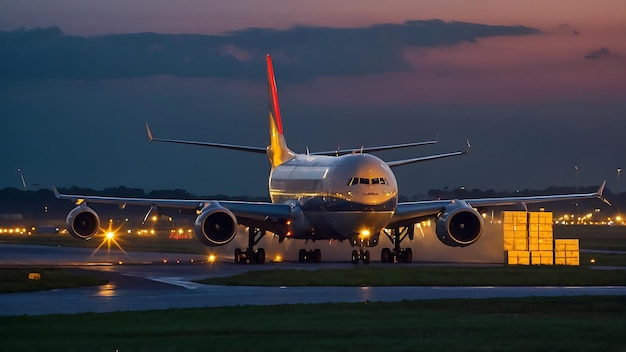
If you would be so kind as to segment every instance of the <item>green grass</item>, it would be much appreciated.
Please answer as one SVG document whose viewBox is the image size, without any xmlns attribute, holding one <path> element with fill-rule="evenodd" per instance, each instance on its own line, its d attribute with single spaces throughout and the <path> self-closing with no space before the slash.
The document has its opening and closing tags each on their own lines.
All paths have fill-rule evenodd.
<svg viewBox="0 0 626 352">
<path fill-rule="evenodd" d="M 72 288 L 105 284 L 109 281 L 84 275 L 76 275 L 67 273 L 65 269 L 51 268 L 0 268 L 0 293 L 26 292 L 35 291 L 48 290 L 60 288 Z M 36 273 L 40 275 L 40 279 L 36 280 L 29 279 L 29 273 Z"/>
<path fill-rule="evenodd" d="M 450 267 L 436 266 L 389 266 L 360 266 L 347 269 L 298 270 L 294 269 L 279 269 L 248 272 L 229 277 L 211 278 L 197 281 L 206 284 L 260 286 L 587 286 L 626 285 L 626 270 L 596 270 L 585 267 L 557 266 L 502 266 L 476 267 L 454 266 Z"/>
<path fill-rule="evenodd" d="M 626 297 L 565 297 L 543 298 L 403 301 L 390 303 L 374 302 L 304 305 L 250 306 L 134 312 L 42 316 L 0 317 L 0 338 L 2 351 L 207 351 L 416 351 L 621 351 L 626 347 L 626 336 L 623 329 L 626 323 Z"/>
</svg>

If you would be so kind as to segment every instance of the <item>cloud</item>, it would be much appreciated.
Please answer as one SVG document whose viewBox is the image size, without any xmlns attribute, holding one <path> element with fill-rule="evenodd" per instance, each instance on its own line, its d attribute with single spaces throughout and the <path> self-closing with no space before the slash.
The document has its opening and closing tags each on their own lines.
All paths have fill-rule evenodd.
<svg viewBox="0 0 626 352">
<path fill-rule="evenodd" d="M 83 80 L 146 77 L 160 75 L 174 75 L 182 77 L 202 77 L 260 79 L 264 74 L 264 54 L 268 52 L 281 61 L 281 78 L 288 80 L 308 80 L 322 76 L 351 76 L 392 72 L 405 72 L 413 70 L 413 66 L 403 58 L 403 50 L 409 47 L 428 47 L 449 46 L 493 36 L 516 36 L 536 34 L 538 30 L 522 26 L 497 26 L 460 22 L 446 22 L 439 20 L 410 21 L 400 24 L 381 24 L 357 28 L 343 28 L 298 26 L 285 30 L 257 28 L 250 28 L 218 35 L 206 35 L 142 33 L 85 37 L 64 35 L 58 27 L 28 30 L 20 29 L 10 32 L 0 32 L 0 43 L 4 54 L 0 58 L 0 76 L 12 80 L 53 79 L 76 79 Z"/>
<path fill-rule="evenodd" d="M 603 47 L 599 49 L 592 51 L 586 55 L 585 56 L 586 59 L 590 59 L 593 60 L 607 57 L 612 54 L 611 53 L 609 49 Z"/>
</svg>

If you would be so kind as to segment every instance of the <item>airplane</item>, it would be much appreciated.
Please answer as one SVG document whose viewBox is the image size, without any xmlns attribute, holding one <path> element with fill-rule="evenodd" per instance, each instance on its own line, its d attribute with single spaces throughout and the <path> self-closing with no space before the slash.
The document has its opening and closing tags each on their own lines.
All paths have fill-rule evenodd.
<svg viewBox="0 0 626 352">
<path fill-rule="evenodd" d="M 146 122 L 146 129 L 149 141 L 205 146 L 267 155 L 271 166 L 268 185 L 271 202 L 253 202 L 217 200 L 132 198 L 62 194 L 53 186 L 56 198 L 72 200 L 78 205 L 66 217 L 68 232 L 75 238 L 87 241 L 99 233 L 100 217 L 86 202 L 117 204 L 123 209 L 127 204 L 150 206 L 146 219 L 152 214 L 161 214 L 162 209 L 173 209 L 196 216 L 194 230 L 197 240 L 207 246 L 222 246 L 233 240 L 237 234 L 238 224 L 247 227 L 248 245 L 246 249 L 235 248 L 234 259 L 236 263 L 265 263 L 265 252 L 263 248 L 255 248 L 268 232 L 278 237 L 280 243 L 289 238 L 308 241 L 329 240 L 347 241 L 352 245 L 351 262 L 369 264 L 372 259 L 368 248 L 377 246 L 381 234 L 387 235 L 394 247 L 381 249 L 381 262 L 413 262 L 412 249 L 400 246 L 406 238 L 413 239 L 415 223 L 434 218 L 436 237 L 446 245 L 456 247 L 470 246 L 480 238 L 484 225 L 480 210 L 489 207 L 590 198 L 597 198 L 609 204 L 603 196 L 606 180 L 594 193 L 494 198 L 437 200 L 398 202 L 398 186 L 392 168 L 409 164 L 468 154 L 470 145 L 468 140 L 466 150 L 393 161 L 385 161 L 369 153 L 387 150 L 433 144 L 438 140 L 355 149 L 351 149 L 299 154 L 288 148 L 284 134 L 271 55 L 266 54 L 269 107 L 269 121 L 270 143 L 268 147 L 255 147 L 239 145 L 155 138 Z M 321 251 L 300 249 L 298 257 L 299 262 L 321 262 Z"/>
</svg>

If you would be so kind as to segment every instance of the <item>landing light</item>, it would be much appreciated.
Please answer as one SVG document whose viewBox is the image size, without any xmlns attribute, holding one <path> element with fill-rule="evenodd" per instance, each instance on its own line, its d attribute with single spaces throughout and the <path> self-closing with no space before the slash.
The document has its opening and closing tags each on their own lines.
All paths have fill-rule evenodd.
<svg viewBox="0 0 626 352">
<path fill-rule="evenodd" d="M 364 237 L 369 237 L 370 235 L 370 231 L 368 230 L 362 230 L 361 232 L 361 236 Z"/>
<path fill-rule="evenodd" d="M 115 233 L 110 231 L 111 232 L 107 232 L 106 234 L 106 238 L 109 240 L 111 240 L 115 237 Z"/>
</svg>

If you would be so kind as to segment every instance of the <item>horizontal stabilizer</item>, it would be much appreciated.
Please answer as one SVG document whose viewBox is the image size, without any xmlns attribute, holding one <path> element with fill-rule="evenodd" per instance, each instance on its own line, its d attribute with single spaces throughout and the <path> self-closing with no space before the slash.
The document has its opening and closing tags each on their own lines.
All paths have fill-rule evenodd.
<svg viewBox="0 0 626 352">
<path fill-rule="evenodd" d="M 360 152 L 369 153 L 390 150 L 412 147 L 425 145 L 436 144 L 438 140 L 428 140 L 430 141 L 425 141 L 409 143 L 391 145 L 383 146 L 369 147 L 346 149 L 338 149 L 333 151 L 314 152 L 309 154 L 314 155 L 326 155 L 331 156 L 335 155 L 337 156 L 341 155 L 350 154 L 357 150 Z"/>
<path fill-rule="evenodd" d="M 414 163 L 433 160 L 462 155 L 468 154 L 471 147 L 469 140 L 467 140 L 467 148 L 463 151 L 459 151 L 439 154 L 426 156 L 401 160 L 389 162 L 385 163 L 390 167 L 394 167 Z"/>
<path fill-rule="evenodd" d="M 146 123 L 146 127 L 149 141 L 172 143 L 203 146 L 206 147 L 211 147 L 242 151 L 255 153 L 262 154 L 266 153 L 266 147 L 257 147 L 227 144 L 206 142 L 182 140 L 155 138 L 152 133 L 149 127 L 148 123 Z"/>
</svg>

